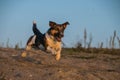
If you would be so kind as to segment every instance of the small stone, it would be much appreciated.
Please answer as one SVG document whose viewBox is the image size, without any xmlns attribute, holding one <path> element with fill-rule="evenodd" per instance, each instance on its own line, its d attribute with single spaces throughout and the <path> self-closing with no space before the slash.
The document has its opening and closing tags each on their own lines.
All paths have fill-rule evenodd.
<svg viewBox="0 0 120 80">
<path fill-rule="evenodd" d="M 34 75 L 30 74 L 29 77 L 32 77 Z"/>
</svg>

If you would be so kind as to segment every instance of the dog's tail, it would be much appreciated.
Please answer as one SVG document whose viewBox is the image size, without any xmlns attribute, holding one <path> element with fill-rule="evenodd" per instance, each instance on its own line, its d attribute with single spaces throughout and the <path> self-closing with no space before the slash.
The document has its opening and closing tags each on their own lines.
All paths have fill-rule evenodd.
<svg viewBox="0 0 120 80">
<path fill-rule="evenodd" d="M 33 31 L 35 35 L 41 37 L 39 36 L 43 36 L 43 34 L 37 29 L 37 25 L 35 21 L 33 21 Z"/>
<path fill-rule="evenodd" d="M 34 35 L 36 35 L 35 45 L 38 46 L 41 42 L 44 46 L 43 42 L 44 44 L 44 34 L 43 34 L 37 29 L 37 25 L 35 21 L 33 21 L 33 31 Z"/>
</svg>

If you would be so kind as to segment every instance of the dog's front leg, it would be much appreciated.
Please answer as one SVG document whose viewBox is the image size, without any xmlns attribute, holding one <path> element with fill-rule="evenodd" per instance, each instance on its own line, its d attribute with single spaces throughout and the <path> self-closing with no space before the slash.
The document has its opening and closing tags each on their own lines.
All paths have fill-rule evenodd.
<svg viewBox="0 0 120 80">
<path fill-rule="evenodd" d="M 55 58 L 57 61 L 60 60 L 61 56 L 61 48 L 57 49 L 59 50 L 56 50 Z"/>
<path fill-rule="evenodd" d="M 60 60 L 61 56 L 61 51 L 59 51 L 59 53 L 58 51 L 55 57 L 55 58 L 57 61 Z"/>
<path fill-rule="evenodd" d="M 55 48 L 47 47 L 47 50 L 45 51 L 50 52 L 54 55 L 55 55 L 55 58 L 57 61 L 60 60 L 61 54 L 61 48 Z"/>
</svg>

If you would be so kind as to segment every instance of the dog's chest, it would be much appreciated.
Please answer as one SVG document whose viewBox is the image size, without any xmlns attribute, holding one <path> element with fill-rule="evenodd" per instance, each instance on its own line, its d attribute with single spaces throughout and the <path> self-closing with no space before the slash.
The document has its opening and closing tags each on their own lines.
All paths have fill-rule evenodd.
<svg viewBox="0 0 120 80">
<path fill-rule="evenodd" d="M 61 42 L 59 42 L 55 40 L 47 34 L 46 34 L 45 38 L 46 36 L 46 42 L 49 48 L 53 49 L 57 51 L 61 50 Z"/>
</svg>

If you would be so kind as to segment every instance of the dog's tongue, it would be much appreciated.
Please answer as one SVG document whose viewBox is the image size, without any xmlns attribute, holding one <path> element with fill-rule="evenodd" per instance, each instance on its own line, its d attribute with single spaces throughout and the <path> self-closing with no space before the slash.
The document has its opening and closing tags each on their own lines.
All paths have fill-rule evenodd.
<svg viewBox="0 0 120 80">
<path fill-rule="evenodd" d="M 57 41 L 59 41 L 60 43 L 61 40 L 62 39 L 57 37 L 57 39 L 56 37 Z"/>
</svg>

